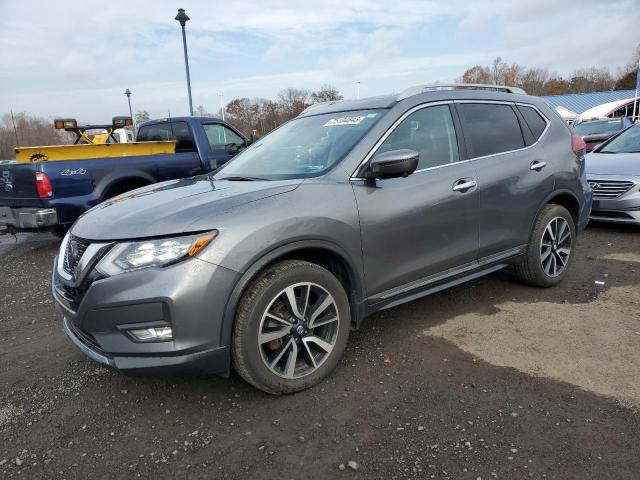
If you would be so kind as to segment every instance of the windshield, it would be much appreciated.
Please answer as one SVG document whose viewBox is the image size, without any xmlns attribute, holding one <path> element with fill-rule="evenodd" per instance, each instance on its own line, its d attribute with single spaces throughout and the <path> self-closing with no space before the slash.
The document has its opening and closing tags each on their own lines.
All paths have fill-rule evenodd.
<svg viewBox="0 0 640 480">
<path fill-rule="evenodd" d="M 305 178 L 320 175 L 339 162 L 377 121 L 383 115 L 382 110 L 359 110 L 304 117 L 294 119 L 257 141 L 217 172 L 214 178 L 221 179 L 232 177 L 273 180 L 278 179 Z"/>
<path fill-rule="evenodd" d="M 598 153 L 635 153 L 640 152 L 640 124 L 636 124 L 634 127 L 629 128 L 607 143 L 600 149 Z"/>
<path fill-rule="evenodd" d="M 581 136 L 600 135 L 615 133 L 621 129 L 621 121 L 618 119 L 614 120 L 608 120 L 585 122 L 574 126 L 574 132 Z"/>
</svg>

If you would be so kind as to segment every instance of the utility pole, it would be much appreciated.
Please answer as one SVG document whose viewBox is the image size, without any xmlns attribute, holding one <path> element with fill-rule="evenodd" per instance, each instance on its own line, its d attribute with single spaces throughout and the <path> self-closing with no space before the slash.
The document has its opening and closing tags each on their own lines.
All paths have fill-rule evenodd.
<svg viewBox="0 0 640 480">
<path fill-rule="evenodd" d="M 356 99 L 360 99 L 360 81 L 357 81 L 356 84 Z"/>
<path fill-rule="evenodd" d="M 186 22 L 190 19 L 186 14 L 184 9 L 180 8 L 175 18 L 180 24 L 182 29 L 183 44 L 185 63 L 187 83 L 188 93 L 189 107 L 190 115 L 193 116 L 192 95 L 191 93 L 190 76 L 188 58 L 186 36 L 185 28 Z"/>
</svg>

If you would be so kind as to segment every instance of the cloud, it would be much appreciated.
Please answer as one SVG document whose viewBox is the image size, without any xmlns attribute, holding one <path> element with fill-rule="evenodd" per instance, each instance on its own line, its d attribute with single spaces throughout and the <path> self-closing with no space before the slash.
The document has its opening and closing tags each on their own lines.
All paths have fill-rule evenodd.
<svg viewBox="0 0 640 480">
<path fill-rule="evenodd" d="M 636 0 L 617 0 L 614 8 L 607 2 L 589 0 L 563 7 L 553 0 L 454 0 L 444 1 L 398 0 L 391 1 L 339 0 L 211 2 L 206 0 L 185 0 L 182 4 L 191 18 L 187 25 L 194 104 L 217 105 L 217 92 L 224 92 L 226 97 L 258 96 L 273 97 L 284 87 L 316 88 L 324 82 L 338 86 L 348 96 L 353 94 L 355 80 L 361 81 L 363 95 L 398 91 L 410 84 L 455 79 L 471 64 L 486 64 L 499 55 L 509 62 L 548 68 L 565 74 L 576 68 L 595 65 L 614 69 L 626 63 L 635 47 L 632 34 L 637 28 Z M 63 112 L 93 121 L 102 121 L 126 107 L 124 88 L 132 89 L 134 106 L 164 115 L 167 108 L 183 114 L 187 103 L 181 34 L 174 17 L 177 9 L 175 2 L 166 0 L 112 0 L 89 11 L 73 2 L 41 0 L 0 2 L 0 106 L 47 116 Z"/>
</svg>

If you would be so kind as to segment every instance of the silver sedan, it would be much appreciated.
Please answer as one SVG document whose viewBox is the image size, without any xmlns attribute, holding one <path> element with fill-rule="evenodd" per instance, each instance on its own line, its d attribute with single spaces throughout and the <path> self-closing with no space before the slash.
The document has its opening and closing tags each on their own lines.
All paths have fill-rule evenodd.
<svg viewBox="0 0 640 480">
<path fill-rule="evenodd" d="M 640 224 L 640 123 L 622 132 L 596 148 L 586 156 L 586 169 L 588 181 L 593 191 L 593 203 L 591 215 L 591 219 L 610 222 Z"/>
</svg>

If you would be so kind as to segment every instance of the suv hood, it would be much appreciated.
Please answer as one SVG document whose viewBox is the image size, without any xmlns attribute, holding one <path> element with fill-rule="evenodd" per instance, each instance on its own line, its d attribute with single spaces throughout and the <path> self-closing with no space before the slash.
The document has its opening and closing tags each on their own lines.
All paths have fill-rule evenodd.
<svg viewBox="0 0 640 480">
<path fill-rule="evenodd" d="M 212 180 L 205 176 L 162 182 L 131 191 L 106 201 L 92 208 L 83 214 L 72 227 L 72 234 L 88 240 L 119 240 L 178 234 L 188 232 L 191 225 L 198 222 L 198 230 L 219 228 L 216 222 L 221 214 L 241 205 L 294 190 L 303 180 L 263 181 L 242 181 Z"/>
<path fill-rule="evenodd" d="M 640 153 L 620 153 L 616 154 L 596 153 L 590 153 L 585 156 L 586 174 L 607 175 L 634 176 L 640 176 Z"/>
</svg>

